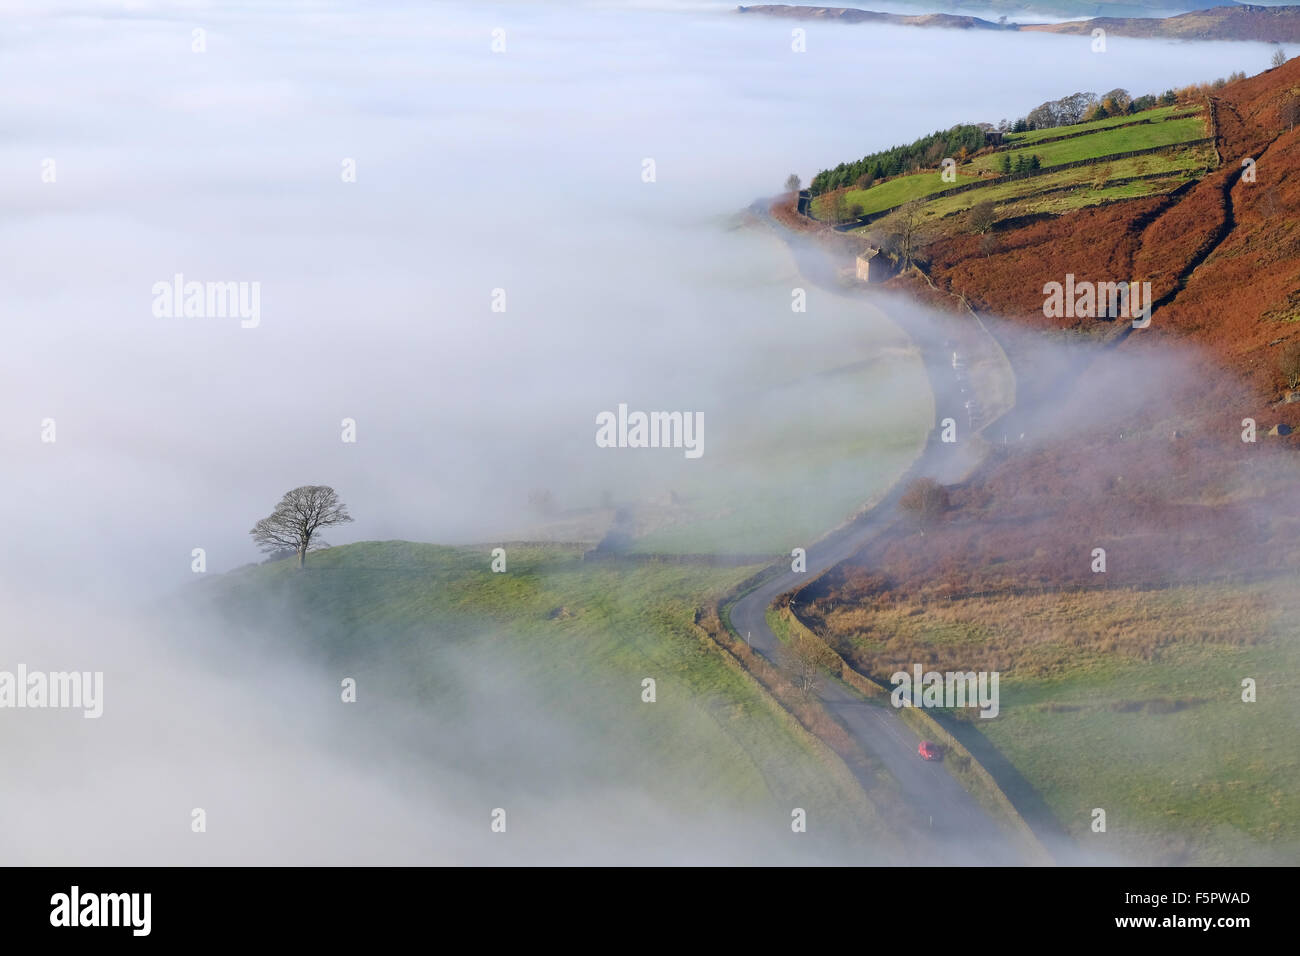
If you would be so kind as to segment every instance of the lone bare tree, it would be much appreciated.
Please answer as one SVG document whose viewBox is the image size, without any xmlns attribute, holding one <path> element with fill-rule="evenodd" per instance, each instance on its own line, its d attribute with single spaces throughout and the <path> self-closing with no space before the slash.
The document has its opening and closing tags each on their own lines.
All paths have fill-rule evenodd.
<svg viewBox="0 0 1300 956">
<path fill-rule="evenodd" d="M 901 207 L 896 214 L 896 241 L 901 261 L 901 267 L 905 269 L 911 265 L 918 248 L 922 241 L 921 232 L 921 208 L 923 204 L 920 200 L 912 200 Z"/>
<path fill-rule="evenodd" d="M 1287 387 L 1292 390 L 1300 389 L 1300 340 L 1287 345 L 1280 358 L 1280 365 Z"/>
<path fill-rule="evenodd" d="M 334 489 L 327 486 L 309 486 L 296 488 L 284 494 L 271 515 L 258 521 L 249 532 L 264 553 L 291 550 L 297 554 L 299 568 L 304 568 L 306 552 L 328 546 L 316 533 L 321 528 L 353 521 Z"/>
<path fill-rule="evenodd" d="M 799 632 L 783 650 L 786 669 L 802 696 L 807 697 L 814 695 L 821 684 L 823 675 L 827 672 L 835 670 L 836 656 L 826 645 L 810 634 Z"/>
<path fill-rule="evenodd" d="M 848 218 L 848 204 L 846 196 L 847 190 L 843 188 L 836 190 L 829 194 L 830 200 L 830 221 L 837 224 L 844 221 Z"/>
<path fill-rule="evenodd" d="M 1288 128 L 1288 130 L 1292 130 L 1300 119 L 1300 96 L 1292 92 L 1284 102 L 1281 112 L 1281 117 L 1282 121 Z"/>
<path fill-rule="evenodd" d="M 785 191 L 794 193 L 799 191 L 801 187 L 801 182 L 800 177 L 796 174 L 792 173 L 787 178 L 785 182 Z"/>
<path fill-rule="evenodd" d="M 985 200 L 975 204 L 970 211 L 970 223 L 975 232 L 982 235 L 988 232 L 996 222 L 996 205 L 991 201 Z"/>
</svg>

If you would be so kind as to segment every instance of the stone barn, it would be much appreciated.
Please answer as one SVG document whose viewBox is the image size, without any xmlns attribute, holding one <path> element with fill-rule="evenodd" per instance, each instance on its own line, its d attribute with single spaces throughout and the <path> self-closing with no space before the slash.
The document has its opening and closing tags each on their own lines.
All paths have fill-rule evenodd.
<svg viewBox="0 0 1300 956">
<path fill-rule="evenodd" d="M 855 277 L 863 283 L 884 281 L 897 271 L 893 256 L 876 247 L 868 247 L 863 251 L 856 258 Z"/>
</svg>

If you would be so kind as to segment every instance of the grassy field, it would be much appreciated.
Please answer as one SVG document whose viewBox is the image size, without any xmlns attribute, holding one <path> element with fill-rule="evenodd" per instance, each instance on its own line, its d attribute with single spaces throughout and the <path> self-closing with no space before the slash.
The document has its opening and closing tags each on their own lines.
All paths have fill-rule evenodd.
<svg viewBox="0 0 1300 956">
<path fill-rule="evenodd" d="M 997 172 L 1003 156 L 1009 156 L 1013 167 L 1019 156 L 1037 155 L 1045 168 L 1066 163 L 1136 150 L 1171 145 L 1205 137 L 1208 133 L 1204 119 L 1198 115 L 1166 120 L 1160 123 L 1123 126 L 1055 142 L 980 156 L 970 164 L 969 169 Z M 1072 127 L 1061 127 L 1058 132 L 1068 132 Z"/>
<path fill-rule="evenodd" d="M 926 204 L 922 212 L 926 218 L 937 219 L 966 210 L 978 202 L 991 201 L 1001 206 L 1019 203 L 1017 208 L 1002 215 L 1022 215 L 1027 213 L 1078 208 L 1111 198 L 1130 198 L 1166 191 L 1171 187 L 1169 179 L 1154 179 L 1108 186 L 1107 182 L 1167 172 L 1171 176 L 1213 167 L 1213 151 L 1207 145 L 1118 160 L 1111 163 L 1075 168 L 1024 179 L 992 184 L 985 188 L 938 199 Z M 1041 195 L 1050 191 L 1078 187 L 1076 191 L 1054 195 Z"/>
<path fill-rule="evenodd" d="M 488 553 L 405 542 L 368 542 L 330 549 L 313 556 L 302 574 L 288 561 L 242 569 L 210 582 L 201 593 L 208 609 L 245 637 L 286 646 L 335 672 L 353 674 L 366 698 L 400 705 L 437 731 L 419 738 L 432 755 L 502 794 L 547 790 L 583 800 L 582 794 L 628 792 L 652 803 L 657 813 L 701 824 L 709 814 L 726 814 L 758 856 L 788 845 L 790 808 L 805 807 L 823 835 L 869 856 L 879 840 L 873 808 L 851 775 L 693 629 L 695 606 L 749 576 L 756 568 L 713 569 L 699 566 L 584 564 L 578 551 L 559 547 L 507 549 L 507 573 L 490 573 Z M 643 703 L 641 681 L 648 676 L 657 681 L 657 703 Z M 636 835 L 637 821 L 629 820 L 620 829 Z M 751 821 L 768 821 L 751 833 Z"/>
<path fill-rule="evenodd" d="M 1146 862 L 1211 864 L 1300 861 L 1300 714 L 1295 695 L 1300 686 L 1300 596 L 1283 585 L 1215 586 L 1142 592 L 1114 589 L 1077 593 L 930 602 L 922 615 L 911 601 L 845 609 L 831 615 L 830 631 L 861 669 L 882 675 L 918 660 L 937 670 L 998 670 L 1002 675 L 1000 716 L 973 723 L 1038 793 L 1081 848 Z M 1090 813 L 1096 806 L 1107 810 L 1108 833 L 1092 834 Z M 1258 682 L 1258 703 L 1241 702 L 1241 680 L 1249 676 Z"/>
<path fill-rule="evenodd" d="M 1180 175 L 1124 183 L 1112 186 L 1084 187 L 1070 192 L 1033 197 L 1020 208 L 1009 210 L 1010 215 L 1021 215 L 1037 213 L 1059 214 L 1108 201 L 1137 198 L 1167 192 L 1181 184 L 1185 180 Z"/>
<path fill-rule="evenodd" d="M 1180 106 L 1160 108 L 1142 113 L 1143 118 L 1156 118 L 1158 122 L 1134 123 L 1132 117 L 1120 117 L 1016 135 L 1015 141 L 1026 147 L 987 154 L 958 169 L 957 184 L 943 183 L 939 172 L 929 171 L 884 182 L 865 190 L 849 191 L 848 203 L 861 205 L 865 213 L 879 212 L 979 178 L 999 174 L 1002 157 L 1007 155 L 1013 165 L 1021 156 L 1037 155 L 1043 168 L 1135 150 L 1183 143 L 1207 136 L 1205 120 L 1198 109 Z M 925 204 L 924 216 L 938 219 L 987 199 L 1000 203 L 1064 186 L 1091 184 L 1096 195 L 1046 203 L 1043 208 L 1018 211 L 1057 211 L 1084 206 L 1110 198 L 1131 198 L 1162 190 L 1126 183 L 1113 192 L 1105 191 L 1104 180 L 1156 173 L 1208 168 L 1214 162 L 1208 146 L 1128 159 L 998 184 L 954 196 L 937 198 Z M 1039 140 L 1082 130 L 1091 130 L 1090 134 L 1034 146 Z M 825 196 L 814 199 L 813 214 L 824 219 Z"/>
<path fill-rule="evenodd" d="M 1043 140 L 1074 133 L 1107 129 L 1136 123 L 1149 122 L 1153 123 L 1196 114 L 1200 108 L 1195 106 L 1174 105 L 1149 109 L 1137 114 L 1111 117 L 1061 128 L 1053 128 L 1005 134 L 1004 142 L 1009 145 L 1013 144 L 1027 146 Z"/>
<path fill-rule="evenodd" d="M 858 203 L 862 206 L 864 214 L 871 214 L 974 180 L 974 175 L 959 170 L 955 182 L 944 182 L 941 172 L 931 171 L 901 177 L 884 182 L 865 190 L 848 190 L 845 195 L 848 208 Z M 823 195 L 815 198 L 813 202 L 813 215 L 825 221 L 827 217 L 826 201 L 827 197 Z"/>
<path fill-rule="evenodd" d="M 1144 862 L 1213 864 L 1300 863 L 1300 759 L 1292 745 L 1300 731 L 1295 699 L 1298 656 L 1293 637 L 1251 648 L 1197 646 L 1164 650 L 1158 666 L 1128 663 L 1098 664 L 1057 681 L 1007 680 L 1002 686 L 1003 714 L 982 731 L 1036 787 L 1080 846 Z M 1246 675 L 1258 679 L 1262 697 L 1255 705 L 1240 702 L 1240 681 Z M 1107 809 L 1107 834 L 1093 834 L 1088 827 L 1094 806 Z"/>
</svg>

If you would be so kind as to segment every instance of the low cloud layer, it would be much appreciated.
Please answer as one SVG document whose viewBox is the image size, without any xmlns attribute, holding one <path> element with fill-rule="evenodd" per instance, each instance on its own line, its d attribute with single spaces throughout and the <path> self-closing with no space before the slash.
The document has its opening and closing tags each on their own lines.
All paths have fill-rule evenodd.
<svg viewBox="0 0 1300 956">
<path fill-rule="evenodd" d="M 1099 57 L 1079 38 L 995 36 L 888 28 L 809 27 L 808 53 L 792 54 L 788 24 L 735 17 L 721 4 L 261 4 L 233 9 L 194 3 L 17 5 L 8 24 L 11 86 L 0 109 L 0 238 L 8 337 L 0 361 L 4 617 L 0 664 L 107 672 L 105 717 L 95 722 L 65 711 L 0 715 L 6 772 L 0 811 L 25 825 L 0 832 L 0 858 L 21 863 L 447 862 L 622 859 L 600 830 L 622 816 L 643 816 L 664 840 L 640 847 L 650 860 L 700 861 L 744 855 L 751 821 L 674 818 L 634 793 L 618 793 L 586 832 L 543 838 L 515 856 L 465 824 L 494 803 L 481 781 L 385 729 L 420 712 L 383 711 L 364 729 L 340 723 L 336 676 L 293 654 L 222 663 L 223 633 L 204 621 L 164 622 L 141 606 L 190 582 L 192 548 L 205 548 L 212 573 L 257 559 L 247 531 L 290 486 L 325 482 L 338 488 L 358 521 L 330 540 L 482 541 L 530 526 L 529 493 L 547 488 L 568 508 L 594 507 L 604 497 L 649 498 L 697 476 L 718 448 L 717 483 L 758 481 L 769 464 L 743 442 L 799 403 L 740 398 L 851 362 L 885 357 L 880 376 L 923 403 L 913 353 L 885 321 L 812 289 L 807 313 L 791 312 L 791 287 L 802 284 L 783 250 L 760 232 L 735 228 L 735 214 L 785 180 L 965 120 L 996 120 L 1076 89 L 1149 91 L 1264 65 L 1263 45 L 1118 42 Z M 710 451 L 699 463 L 672 452 L 649 467 L 595 446 L 595 414 L 618 405 L 704 411 Z M 192 280 L 260 283 L 260 324 L 246 329 L 236 317 L 157 318 L 151 289 L 179 273 Z M 590 813 L 591 793 L 539 799 L 539 816 L 566 822 Z M 883 391 L 858 410 L 864 428 L 886 427 L 900 393 Z M 490 698 L 510 690 L 465 661 L 465 684 Z M 212 839 L 197 844 L 186 813 L 206 807 Z M 563 726 L 548 738 L 559 753 L 590 744 Z M 471 747 L 502 730 L 485 718 L 469 721 Z M 851 395 L 831 389 L 826 407 L 853 409 Z M 342 420 L 356 420 L 357 443 L 340 441 Z"/>
</svg>

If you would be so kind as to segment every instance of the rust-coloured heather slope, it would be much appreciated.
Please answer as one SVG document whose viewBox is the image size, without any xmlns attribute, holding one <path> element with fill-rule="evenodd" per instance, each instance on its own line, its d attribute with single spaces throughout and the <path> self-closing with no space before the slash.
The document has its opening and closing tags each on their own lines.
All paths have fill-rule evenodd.
<svg viewBox="0 0 1300 956">
<path fill-rule="evenodd" d="M 1035 327 L 1062 326 L 1104 336 L 1121 336 L 1124 328 L 1090 319 L 1047 319 L 1042 314 L 1044 284 L 1072 273 L 1081 281 L 1150 281 L 1157 306 L 1150 328 L 1131 333 L 1117 347 L 1139 353 L 1166 345 L 1171 337 L 1203 347 L 1206 378 L 1200 400 L 1233 401 L 1236 419 L 1253 414 L 1262 422 L 1286 422 L 1300 429 L 1300 403 L 1277 405 L 1285 391 L 1279 364 L 1281 350 L 1300 337 L 1300 130 L 1284 125 L 1283 106 L 1288 97 L 1300 95 L 1300 58 L 1258 76 L 1233 83 L 1210 96 L 1222 166 L 1214 173 L 1169 195 L 1115 203 L 999 231 L 991 251 L 973 234 L 940 238 L 927 249 L 933 281 L 949 291 L 965 294 L 975 307 Z M 1243 176 L 1242 161 L 1254 159 L 1254 183 Z M 920 280 L 904 277 L 893 281 L 915 290 Z"/>
<path fill-rule="evenodd" d="M 1141 673 L 1142 685 L 1201 700 L 1224 692 L 1217 670 L 1207 664 L 1202 680 L 1163 666 L 1164 661 L 1223 659 L 1258 644 L 1250 659 L 1285 683 L 1292 618 L 1277 595 L 1293 593 L 1300 556 L 1300 440 L 1267 434 L 1280 421 L 1300 426 L 1300 402 L 1284 404 L 1279 352 L 1300 337 L 1300 129 L 1283 128 L 1283 101 L 1300 83 L 1299 59 L 1255 78 L 1227 85 L 1212 97 L 1221 167 L 1171 194 L 1113 203 L 1027 223 L 1004 222 L 992 235 L 955 234 L 935 240 L 921 252 L 940 295 L 913 271 L 885 283 L 942 309 L 963 292 L 1003 344 L 1016 369 L 1016 407 L 983 430 L 985 458 L 965 480 L 949 485 L 947 510 L 926 516 L 900 511 L 864 549 L 801 589 L 793 605 L 857 669 L 882 679 L 919 661 L 936 670 L 986 670 L 1039 682 L 1051 705 L 1076 709 L 1080 693 L 1111 697 L 1096 675 Z M 1045 318 L 1043 286 L 1068 274 L 1094 281 L 1149 280 L 1157 303 L 1149 328 L 1134 330 L 1123 320 Z M 1210 800 L 1196 818 L 1148 809 L 1148 861 L 1187 862 L 1188 846 L 1213 843 L 1202 834 L 1248 830 L 1269 853 L 1283 814 L 1256 825 L 1237 807 Z M 1143 788 L 1182 765 L 1165 755 L 1125 765 Z M 1033 721 L 1020 725 L 1025 754 L 1071 725 Z M 1050 792 L 1056 767 L 1032 757 L 1016 764 L 1030 785 Z M 1276 741 L 1243 738 L 1239 749 L 1251 766 L 1273 765 Z M 1259 784 L 1253 773 L 1227 766 L 1223 785 L 1242 793 Z M 1097 736 L 1070 759 L 1113 760 Z M 1244 180 L 1241 162 L 1254 159 L 1255 181 Z M 1260 800 L 1275 800 L 1292 782 L 1286 781 Z M 936 412 L 950 415 L 954 410 L 939 394 Z M 1259 425 L 1253 443 L 1243 418 Z M 1179 617 L 1185 602 L 1198 613 Z"/>
<path fill-rule="evenodd" d="M 1300 59 L 1260 76 L 1231 84 L 1211 97 L 1221 167 L 1167 196 L 1130 200 L 996 229 L 994 244 L 965 232 L 933 240 L 922 253 L 940 296 L 913 272 L 885 283 L 929 305 L 944 307 L 961 294 L 991 321 L 1017 369 L 1017 407 L 983 435 L 995 447 L 970 478 L 950 488 L 951 509 L 922 533 L 905 517 L 868 549 L 828 576 L 809 595 L 853 606 L 855 577 L 870 573 L 881 587 L 899 594 L 1097 583 L 1086 558 L 1092 547 L 1105 546 L 1115 563 L 1110 581 L 1155 588 L 1181 582 L 1273 574 L 1300 567 L 1300 402 L 1285 404 L 1279 353 L 1300 336 L 1300 130 L 1283 127 L 1283 103 L 1300 85 Z M 1090 281 L 1150 280 L 1156 304 L 1150 328 L 1134 330 L 1124 321 L 1045 317 L 1043 285 L 1071 274 Z M 1258 441 L 1243 442 L 1244 418 L 1257 420 Z M 1298 428 L 1289 438 L 1265 434 L 1279 422 Z M 1255 181 L 1243 178 L 1242 159 L 1254 159 Z"/>
</svg>

